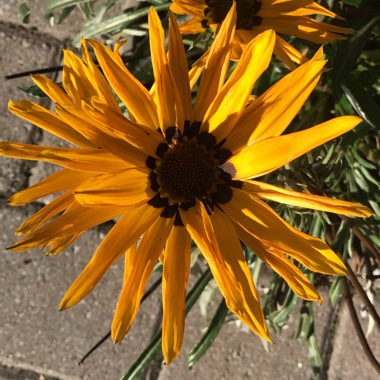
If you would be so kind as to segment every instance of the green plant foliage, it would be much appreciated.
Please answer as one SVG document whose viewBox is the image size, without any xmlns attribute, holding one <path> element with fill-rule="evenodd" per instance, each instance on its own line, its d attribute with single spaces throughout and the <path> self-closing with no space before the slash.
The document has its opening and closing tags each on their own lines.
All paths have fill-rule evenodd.
<svg viewBox="0 0 380 380">
<path fill-rule="evenodd" d="M 120 380 L 139 380 L 143 372 L 148 368 L 150 364 L 156 356 L 160 351 L 161 345 L 161 338 L 162 330 L 160 329 L 155 335 L 149 344 L 146 348 L 132 365 L 126 374 L 121 377 Z M 188 293 L 186 299 L 186 314 L 191 310 L 194 305 L 201 295 L 203 291 L 209 282 L 212 278 L 211 272 L 208 268 L 207 270 L 203 272 L 196 283 Z"/>
<path fill-rule="evenodd" d="M 23 23 L 28 24 L 29 22 L 30 16 L 31 14 L 29 6 L 27 0 L 22 0 L 24 1 L 19 2 L 18 8 L 18 12 L 21 19 Z"/>
<path fill-rule="evenodd" d="M 188 358 L 188 365 L 191 369 L 197 361 L 206 353 L 207 349 L 211 346 L 224 324 L 225 319 L 228 313 L 228 309 L 223 298 L 218 307 L 212 319 L 206 332 L 197 343 L 190 352 Z"/>
</svg>

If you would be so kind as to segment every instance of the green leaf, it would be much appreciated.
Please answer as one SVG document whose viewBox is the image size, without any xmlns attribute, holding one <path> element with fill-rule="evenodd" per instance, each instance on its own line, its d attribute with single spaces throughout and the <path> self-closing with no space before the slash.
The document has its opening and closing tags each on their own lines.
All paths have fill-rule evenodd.
<svg viewBox="0 0 380 380">
<path fill-rule="evenodd" d="M 351 151 L 352 154 L 358 163 L 362 166 L 368 169 L 375 169 L 377 168 L 376 165 L 369 161 L 363 158 L 355 147 L 353 147 Z"/>
<path fill-rule="evenodd" d="M 377 16 L 370 21 L 358 31 L 349 39 L 345 41 L 340 42 L 339 46 L 334 62 L 334 67 L 331 73 L 335 83 L 340 82 L 345 76 L 345 75 L 355 67 L 358 59 L 363 49 L 370 37 L 373 29 L 380 21 L 380 16 Z"/>
<path fill-rule="evenodd" d="M 344 3 L 348 5 L 355 6 L 353 7 L 359 8 L 362 4 L 362 0 L 343 0 Z"/>
<path fill-rule="evenodd" d="M 379 178 L 374 177 L 365 167 L 361 166 L 361 167 L 359 166 L 358 168 L 367 181 L 375 185 L 377 190 L 379 189 Z"/>
<path fill-rule="evenodd" d="M 85 3 L 81 3 L 79 6 L 82 12 L 85 16 L 86 19 L 89 20 L 94 17 L 94 13 L 92 9 L 91 4 L 90 2 L 83 2 Z"/>
<path fill-rule="evenodd" d="M 314 319 L 312 314 L 312 310 L 310 307 L 311 303 L 303 300 L 303 304 L 301 308 L 296 329 L 293 336 L 295 339 L 306 342 L 312 334 L 314 329 Z"/>
<path fill-rule="evenodd" d="M 372 98 L 362 87 L 358 81 L 351 75 L 347 74 L 346 79 L 345 78 L 341 84 L 341 87 L 347 97 L 352 106 L 361 117 L 374 128 L 380 128 L 380 108 Z"/>
<path fill-rule="evenodd" d="M 59 18 L 57 24 L 61 24 L 70 14 L 75 8 L 75 5 L 71 6 L 70 6 L 63 9 L 59 16 Z"/>
<path fill-rule="evenodd" d="M 120 380 L 138 380 L 141 378 L 141 374 L 147 370 L 150 364 L 159 352 L 161 346 L 161 342 L 162 338 L 161 339 L 162 330 L 160 329 L 154 336 L 151 342 L 132 365 L 126 374 L 121 377 Z"/>
<path fill-rule="evenodd" d="M 353 170 L 355 177 L 354 175 L 355 180 L 359 187 L 367 193 L 369 192 L 369 187 L 365 178 L 361 172 L 357 169 L 356 168 Z"/>
<path fill-rule="evenodd" d="M 370 208 L 374 211 L 376 215 L 380 217 L 380 206 L 379 202 L 376 202 L 372 200 L 369 200 Z M 376 240 L 379 241 L 380 241 L 380 238 L 376 237 Z M 379 245 L 380 247 L 380 244 Z"/>
<path fill-rule="evenodd" d="M 337 304 L 340 298 L 341 292 L 342 291 L 343 277 L 336 277 L 329 290 L 329 296 L 333 307 L 335 307 Z"/>
<path fill-rule="evenodd" d="M 296 330 L 294 335 L 295 339 L 303 341 L 307 343 L 309 348 L 308 353 L 308 358 L 309 364 L 313 371 L 314 375 L 320 374 L 321 369 L 323 362 L 316 338 L 314 321 L 313 306 L 313 302 L 304 301 L 301 309 Z"/>
<path fill-rule="evenodd" d="M 339 115 L 343 115 L 341 116 L 347 115 L 351 115 L 355 114 L 355 112 L 350 102 L 347 97 L 339 86 L 340 85 L 337 85 L 339 92 L 335 105 L 335 112 Z"/>
<path fill-rule="evenodd" d="M 211 321 L 210 325 L 205 333 L 193 348 L 189 354 L 188 359 L 188 365 L 191 369 L 195 363 L 205 354 L 208 349 L 212 344 L 223 326 L 226 317 L 228 313 L 228 309 L 224 300 L 223 299 Z"/>
<path fill-rule="evenodd" d="M 44 12 L 48 15 L 55 11 L 56 11 L 69 7 L 88 2 L 92 1 L 90 0 L 47 0 L 46 3 L 46 12 Z"/>
<path fill-rule="evenodd" d="M 344 221 L 342 221 L 335 236 L 335 240 L 331 243 L 331 247 L 334 251 L 339 252 L 343 252 L 345 246 L 351 235 L 351 230 L 348 224 Z"/>
<path fill-rule="evenodd" d="M 25 1 L 20 2 L 18 8 L 18 12 L 21 19 L 23 23 L 28 24 L 30 19 L 30 15 L 31 15 L 30 9 L 28 5 L 27 0 L 23 0 Z"/>
<path fill-rule="evenodd" d="M 38 98 L 47 98 L 47 96 L 38 86 L 34 85 L 33 85 L 29 87 L 18 87 L 18 89 L 26 93 L 27 95 L 32 96 Z"/>
<path fill-rule="evenodd" d="M 277 334 L 281 331 L 282 326 L 286 323 L 289 318 L 291 314 L 295 309 L 299 299 L 290 288 L 289 288 L 283 305 L 280 310 L 275 311 L 269 314 L 267 318 L 269 322 Z"/>
<path fill-rule="evenodd" d="M 337 145 L 336 143 L 332 143 L 329 147 L 325 157 L 323 158 L 322 163 L 323 165 L 327 165 L 335 153 L 335 152 Z"/>
<path fill-rule="evenodd" d="M 320 374 L 323 365 L 323 361 L 317 340 L 316 335 L 313 333 L 310 337 L 308 341 L 308 348 L 309 346 L 308 357 L 309 365 L 311 366 L 313 371 L 316 375 Z"/>
<path fill-rule="evenodd" d="M 120 380 L 138 380 L 141 378 L 141 374 L 147 369 L 152 361 L 160 350 L 161 342 L 162 329 L 160 329 L 155 335 L 150 343 L 137 359 L 132 365 L 126 374 L 121 377 Z M 186 298 L 186 314 L 189 312 L 202 293 L 204 289 L 212 278 L 211 270 L 207 269 L 198 280 L 188 294 Z"/>
<path fill-rule="evenodd" d="M 83 29 L 81 33 L 74 38 L 73 42 L 74 46 L 79 44 L 80 40 L 83 36 L 87 38 L 97 35 L 118 31 L 126 27 L 134 22 L 139 19 L 147 15 L 149 10 L 149 6 L 144 8 L 130 11 L 124 14 L 115 17 L 111 19 L 105 20 L 101 22 L 91 23 Z M 170 3 L 166 3 L 161 5 L 156 6 L 156 10 L 158 11 L 166 9 L 170 6 Z"/>
</svg>

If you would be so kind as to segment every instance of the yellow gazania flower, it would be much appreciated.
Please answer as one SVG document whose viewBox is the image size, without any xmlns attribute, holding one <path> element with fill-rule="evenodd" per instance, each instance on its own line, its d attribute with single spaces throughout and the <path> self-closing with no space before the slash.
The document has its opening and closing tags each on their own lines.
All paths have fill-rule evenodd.
<svg viewBox="0 0 380 380">
<path fill-rule="evenodd" d="M 293 36 L 319 44 L 334 40 L 345 39 L 344 34 L 353 33 L 352 29 L 344 28 L 318 21 L 308 16 L 319 15 L 338 18 L 336 14 L 320 5 L 312 0 L 236 0 L 237 16 L 237 30 L 234 38 L 231 59 L 235 60 L 239 59 L 245 46 L 256 36 L 266 30 L 273 29 L 276 33 Z M 184 14 L 192 16 L 189 20 L 180 25 L 181 33 L 188 34 L 199 33 L 209 27 L 217 29 L 226 16 L 234 0 L 174 0 L 170 10 L 178 14 Z M 277 34 L 274 53 L 290 67 L 294 67 L 293 61 L 300 64 L 306 60 L 301 53 Z"/>
<path fill-rule="evenodd" d="M 63 297 L 60 307 L 65 309 L 79 302 L 93 289 L 108 269 L 125 254 L 125 271 L 124 282 L 112 324 L 112 337 L 115 342 L 123 338 L 134 322 L 149 276 L 160 258 L 163 263 L 163 351 L 166 362 L 170 363 L 179 353 L 183 339 L 187 282 L 189 276 L 191 238 L 197 244 L 208 264 L 230 310 L 259 336 L 270 340 L 259 298 L 240 244 L 244 242 L 267 264 L 282 276 L 299 296 L 308 300 L 322 300 L 315 288 L 290 258 L 295 259 L 311 270 L 322 273 L 345 275 L 345 266 L 338 257 L 323 241 L 298 231 L 279 217 L 263 200 L 267 199 L 352 216 L 370 216 L 370 211 L 362 205 L 293 191 L 250 179 L 272 171 L 357 125 L 362 120 L 356 116 L 339 117 L 303 131 L 280 136 L 301 107 L 319 79 L 325 62 L 318 57 L 295 70 L 246 107 L 255 81 L 268 66 L 275 42 L 274 31 L 265 31 L 250 42 L 233 73 L 225 80 L 235 28 L 236 14 L 233 7 L 222 25 L 209 54 L 194 107 L 192 103 L 185 53 L 174 16 L 170 13 L 168 55 L 164 43 L 164 30 L 153 7 L 149 13 L 150 44 L 155 80 L 154 88 L 149 92 L 125 67 L 116 47 L 113 52 L 97 41 L 89 41 L 105 76 L 91 60 L 86 42 L 82 43 L 83 60 L 65 50 L 62 89 L 47 78 L 37 75 L 32 78 L 56 104 L 56 113 L 28 101 L 10 102 L 10 110 L 17 115 L 74 144 L 75 148 L 37 146 L 11 142 L 0 142 L 0 154 L 11 157 L 45 161 L 64 167 L 34 186 L 12 195 L 10 205 L 20 205 L 50 194 L 59 193 L 55 199 L 25 221 L 17 232 L 25 235 L 11 248 L 16 251 L 37 247 L 50 247 L 50 255 L 60 252 L 88 229 L 113 218 L 119 218 L 85 268 Z M 129 114 L 129 120 L 122 113 L 112 91 L 124 102 Z"/>
</svg>

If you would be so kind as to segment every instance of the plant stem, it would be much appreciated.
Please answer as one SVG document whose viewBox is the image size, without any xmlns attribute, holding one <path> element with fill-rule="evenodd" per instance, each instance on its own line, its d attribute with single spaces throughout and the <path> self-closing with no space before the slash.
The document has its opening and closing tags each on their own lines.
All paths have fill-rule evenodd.
<svg viewBox="0 0 380 380">
<path fill-rule="evenodd" d="M 348 277 L 353 286 L 360 296 L 368 309 L 368 311 L 374 320 L 376 324 L 377 327 L 380 328 L 380 318 L 375 308 L 369 299 L 367 295 L 359 282 L 351 268 L 347 263 L 346 266 L 348 270 Z"/>
<path fill-rule="evenodd" d="M 378 265 L 380 265 L 380 253 L 370 240 L 356 227 L 352 225 L 348 217 L 341 216 L 341 219 L 347 222 L 353 233 L 363 244 L 373 256 Z"/>
<path fill-rule="evenodd" d="M 364 334 L 359 321 L 352 298 L 350 294 L 349 285 L 347 279 L 344 279 L 343 284 L 343 289 L 345 300 L 347 304 L 351 319 L 358 337 L 364 352 L 367 358 L 375 370 L 380 374 L 380 363 L 378 362 L 371 349 Z"/>
</svg>

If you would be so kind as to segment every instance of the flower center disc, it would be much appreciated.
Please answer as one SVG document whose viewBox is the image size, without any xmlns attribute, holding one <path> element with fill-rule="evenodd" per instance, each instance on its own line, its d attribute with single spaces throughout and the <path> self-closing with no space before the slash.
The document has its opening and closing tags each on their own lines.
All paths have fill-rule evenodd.
<svg viewBox="0 0 380 380">
<path fill-rule="evenodd" d="M 262 18 L 256 15 L 260 9 L 262 5 L 261 1 L 257 0 L 236 0 L 237 20 L 237 29 L 252 29 L 253 27 L 261 24 Z M 232 5 L 233 0 L 205 0 L 207 7 L 204 11 L 205 16 L 211 18 L 214 23 L 220 24 L 224 20 L 228 13 Z"/>
<path fill-rule="evenodd" d="M 196 198 L 203 198 L 209 193 L 215 182 L 217 172 L 216 167 L 216 163 L 212 156 L 211 152 L 207 150 L 205 146 L 199 144 L 195 141 L 186 141 L 179 143 L 165 153 L 157 167 L 158 181 L 161 191 L 167 194 L 172 201 L 181 202 Z"/>
</svg>

